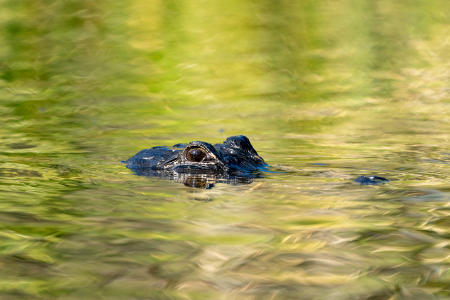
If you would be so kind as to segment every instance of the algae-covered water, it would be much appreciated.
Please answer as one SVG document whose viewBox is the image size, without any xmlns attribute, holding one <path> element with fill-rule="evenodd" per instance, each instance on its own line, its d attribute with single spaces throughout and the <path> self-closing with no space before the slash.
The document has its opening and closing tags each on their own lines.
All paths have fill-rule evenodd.
<svg viewBox="0 0 450 300">
<path fill-rule="evenodd" d="M 0 0 L 0 299 L 448 299 L 450 295 L 450 205 L 450 2 L 446 0 L 404 0 L 273 1 L 103 0 Z M 237 185 L 218 183 L 211 189 L 196 189 L 167 179 L 136 176 L 120 162 L 144 148 L 201 140 L 216 143 L 236 134 L 245 134 L 274 171 L 248 184 Z M 389 184 L 363 187 L 352 180 L 361 175 L 376 175 L 390 178 Z"/>
</svg>

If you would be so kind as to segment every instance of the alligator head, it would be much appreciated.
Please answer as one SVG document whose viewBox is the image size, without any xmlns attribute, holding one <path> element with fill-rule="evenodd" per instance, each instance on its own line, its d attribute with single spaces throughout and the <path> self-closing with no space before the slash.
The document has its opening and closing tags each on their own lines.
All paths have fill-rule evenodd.
<svg viewBox="0 0 450 300">
<path fill-rule="evenodd" d="M 168 177 L 175 180 L 186 179 L 181 181 L 190 186 L 189 182 L 203 182 L 202 177 L 207 181 L 214 182 L 218 181 L 231 183 L 240 182 L 238 183 L 249 182 L 245 179 L 260 177 L 258 172 L 268 167 L 263 158 L 259 156 L 247 137 L 241 135 L 229 137 L 221 144 L 217 144 L 213 145 L 202 141 L 194 141 L 188 144 L 178 144 L 171 147 L 163 147 L 159 146 L 143 150 L 138 153 L 126 161 L 127 167 L 139 175 Z"/>
</svg>

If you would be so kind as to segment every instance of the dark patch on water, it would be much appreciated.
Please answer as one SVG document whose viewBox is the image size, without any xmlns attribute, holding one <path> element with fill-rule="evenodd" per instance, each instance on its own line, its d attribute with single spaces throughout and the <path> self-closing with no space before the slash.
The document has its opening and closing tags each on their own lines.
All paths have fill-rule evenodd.
<svg viewBox="0 0 450 300">
<path fill-rule="evenodd" d="M 19 142 L 15 143 L 7 144 L 7 148 L 8 147 L 11 149 L 27 149 L 34 148 L 37 146 L 35 145 L 24 143 Z"/>
<path fill-rule="evenodd" d="M 10 168 L 0 168 L 0 177 L 42 177 L 42 176 L 39 172 L 31 170 L 27 170 Z"/>
</svg>

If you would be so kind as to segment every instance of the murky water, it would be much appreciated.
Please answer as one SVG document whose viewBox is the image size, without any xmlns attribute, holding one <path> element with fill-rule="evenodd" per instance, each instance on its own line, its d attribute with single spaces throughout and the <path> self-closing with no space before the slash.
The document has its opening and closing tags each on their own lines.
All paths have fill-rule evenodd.
<svg viewBox="0 0 450 300">
<path fill-rule="evenodd" d="M 77 1 L 0 0 L 0 299 L 445 299 L 450 297 L 449 245 L 450 105 L 450 2 L 445 0 L 383 1 L 195 1 L 179 0 Z M 279 173 L 269 173 L 247 185 L 218 184 L 209 190 L 187 187 L 174 181 L 136 176 L 120 163 L 143 148 L 200 140 L 216 143 L 236 134 L 246 134 L 262 157 Z M 361 186 L 353 182 L 358 175 L 386 176 L 391 182 L 381 186 Z"/>
</svg>

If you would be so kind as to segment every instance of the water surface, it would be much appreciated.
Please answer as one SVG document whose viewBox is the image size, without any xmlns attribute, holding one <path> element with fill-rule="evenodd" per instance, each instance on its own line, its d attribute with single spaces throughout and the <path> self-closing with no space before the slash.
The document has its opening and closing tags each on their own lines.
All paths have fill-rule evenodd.
<svg viewBox="0 0 450 300">
<path fill-rule="evenodd" d="M 445 299 L 450 297 L 449 245 L 450 81 L 450 3 L 444 0 L 384 1 L 227 1 L 74 1 L 0 0 L 0 204 L 0 299 Z M 248 185 L 217 184 L 211 189 L 197 189 L 169 180 L 136 176 L 120 163 L 143 148 L 202 140 L 216 144 L 237 133 L 247 135 L 260 155 L 279 173 L 266 173 Z M 361 186 L 353 182 L 357 176 L 374 174 L 391 179 L 383 186 Z"/>
</svg>

